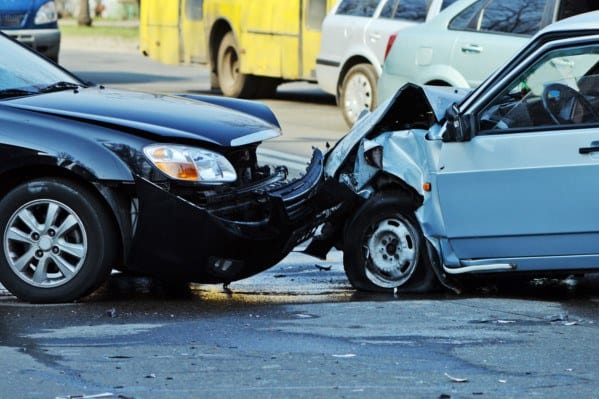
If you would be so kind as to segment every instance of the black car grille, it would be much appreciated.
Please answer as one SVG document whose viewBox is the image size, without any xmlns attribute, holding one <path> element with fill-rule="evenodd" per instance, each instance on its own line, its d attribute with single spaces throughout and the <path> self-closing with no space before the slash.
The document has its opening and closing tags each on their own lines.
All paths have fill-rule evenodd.
<svg viewBox="0 0 599 399">
<path fill-rule="evenodd" d="M 22 12 L 0 12 L 0 28 L 12 28 L 21 26 L 27 14 Z"/>
<path fill-rule="evenodd" d="M 305 176 L 291 180 L 287 180 L 287 169 L 279 166 L 268 178 L 245 187 L 235 189 L 225 187 L 221 190 L 217 189 L 213 191 L 199 191 L 195 200 L 192 201 L 205 208 L 215 215 L 228 220 L 244 222 L 255 222 L 264 220 L 281 210 L 285 213 L 284 217 L 292 224 L 304 223 L 314 210 L 310 203 L 313 196 L 316 192 L 322 166 L 322 156 L 319 152 L 319 156 L 314 156 Z"/>
</svg>

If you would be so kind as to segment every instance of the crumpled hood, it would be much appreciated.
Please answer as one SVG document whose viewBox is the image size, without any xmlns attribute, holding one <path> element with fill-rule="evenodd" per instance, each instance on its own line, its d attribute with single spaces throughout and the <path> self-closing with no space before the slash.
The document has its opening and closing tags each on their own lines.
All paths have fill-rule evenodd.
<svg viewBox="0 0 599 399">
<path fill-rule="evenodd" d="M 458 102 L 463 99 L 466 95 L 472 91 L 472 89 L 459 88 L 439 86 L 421 86 L 428 103 L 435 115 L 438 122 L 444 119 L 447 108 L 454 103 Z"/>
<path fill-rule="evenodd" d="M 334 176 L 347 157 L 363 138 L 375 136 L 386 131 L 405 130 L 415 127 L 429 129 L 433 124 L 437 124 L 444 119 L 446 109 L 452 104 L 460 100 L 472 90 L 448 87 L 430 86 L 422 86 L 411 84 L 406 84 L 391 98 L 378 106 L 374 111 L 358 120 L 347 134 L 331 150 L 327 155 L 325 166 L 325 176 Z"/>
<path fill-rule="evenodd" d="M 276 126 L 256 117 L 224 107 L 190 99 L 173 96 L 90 87 L 80 89 L 76 91 L 70 90 L 19 98 L 2 102 L 2 104 L 21 109 L 74 119 L 94 124 L 101 124 L 138 130 L 157 135 L 161 141 L 182 139 L 203 141 L 221 146 L 237 146 L 257 142 L 280 135 L 280 129 Z"/>
</svg>

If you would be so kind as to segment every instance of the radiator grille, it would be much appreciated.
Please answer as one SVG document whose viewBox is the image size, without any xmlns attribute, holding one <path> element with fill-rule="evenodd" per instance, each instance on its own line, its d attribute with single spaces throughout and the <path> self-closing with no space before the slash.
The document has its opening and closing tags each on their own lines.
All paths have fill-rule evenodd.
<svg viewBox="0 0 599 399">
<path fill-rule="evenodd" d="M 12 28 L 21 26 L 27 14 L 22 12 L 17 13 L 13 12 L 0 12 L 0 28 Z"/>
</svg>

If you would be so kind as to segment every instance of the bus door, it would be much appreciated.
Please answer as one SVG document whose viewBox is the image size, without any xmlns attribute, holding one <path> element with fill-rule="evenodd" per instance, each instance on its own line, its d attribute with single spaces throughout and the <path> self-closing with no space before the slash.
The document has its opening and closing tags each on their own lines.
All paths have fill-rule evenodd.
<svg viewBox="0 0 599 399">
<path fill-rule="evenodd" d="M 257 75 L 298 80 L 299 28 L 299 0 L 254 0 L 247 3 L 246 18 L 243 25 L 245 29 L 245 37 L 243 49 L 251 44 L 252 50 L 246 52 L 241 66 L 242 72 Z"/>
<path fill-rule="evenodd" d="M 181 0 L 181 15 L 182 55 L 183 61 L 190 63 L 205 63 L 208 61 L 207 52 L 207 42 L 204 18 L 204 11 L 203 6 L 204 0 Z"/>
<path fill-rule="evenodd" d="M 180 31 L 179 26 L 180 4 L 180 0 L 143 0 L 140 31 L 141 50 L 152 59 L 168 64 L 177 64 L 181 61 L 179 49 L 180 47 Z"/>
<path fill-rule="evenodd" d="M 301 78 L 316 81 L 316 59 L 320 49 L 320 45 L 322 24 L 327 12 L 333 6 L 334 0 L 301 0 L 301 17 L 300 52 L 299 65 L 300 69 L 299 73 Z"/>
</svg>

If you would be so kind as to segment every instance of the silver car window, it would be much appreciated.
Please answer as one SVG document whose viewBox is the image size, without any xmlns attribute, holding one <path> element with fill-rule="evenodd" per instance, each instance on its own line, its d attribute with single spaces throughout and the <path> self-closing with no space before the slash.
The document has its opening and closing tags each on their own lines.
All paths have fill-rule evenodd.
<svg viewBox="0 0 599 399">
<path fill-rule="evenodd" d="M 441 7 L 441 11 L 442 10 L 446 8 L 456 2 L 458 0 L 443 0 Z"/>
<path fill-rule="evenodd" d="M 431 4 L 432 4 L 432 0 L 388 0 L 381 11 L 380 17 L 385 18 L 407 20 L 417 22 L 424 22 Z"/>
<path fill-rule="evenodd" d="M 562 0 L 559 9 L 557 18 L 558 20 L 570 17 L 578 14 L 595 10 L 599 9 L 599 2 L 596 0 Z"/>
<path fill-rule="evenodd" d="M 366 17 L 372 17 L 377 8 L 379 4 L 380 0 L 343 0 L 337 9 L 336 14 L 342 15 L 346 15 Z"/>
<path fill-rule="evenodd" d="M 474 17 L 482 7 L 489 0 L 479 0 L 468 7 L 462 11 L 451 20 L 448 27 L 451 30 L 471 30 L 470 24 Z"/>
<path fill-rule="evenodd" d="M 545 11 L 547 0 L 479 0 L 465 9 L 452 19 L 449 25 L 449 29 L 454 30 L 464 30 L 484 32 L 526 35 L 530 36 L 537 32 L 543 25 L 543 18 Z"/>
<path fill-rule="evenodd" d="M 426 0 L 400 0 L 393 17 L 395 19 L 400 19 L 413 21 L 424 22 L 426 18 L 428 8 Z"/>
<path fill-rule="evenodd" d="M 599 45 L 588 45 L 571 48 L 555 50 L 548 53 L 522 74 L 504 90 L 502 94 L 489 104 L 481 114 L 479 124 L 481 131 L 502 131 L 508 129 L 515 129 L 595 123 L 599 123 Z"/>
<path fill-rule="evenodd" d="M 491 0 L 480 12 L 477 18 L 475 30 L 480 31 L 532 35 L 538 31 L 541 27 L 541 22 L 545 7 L 546 0 Z"/>
</svg>

